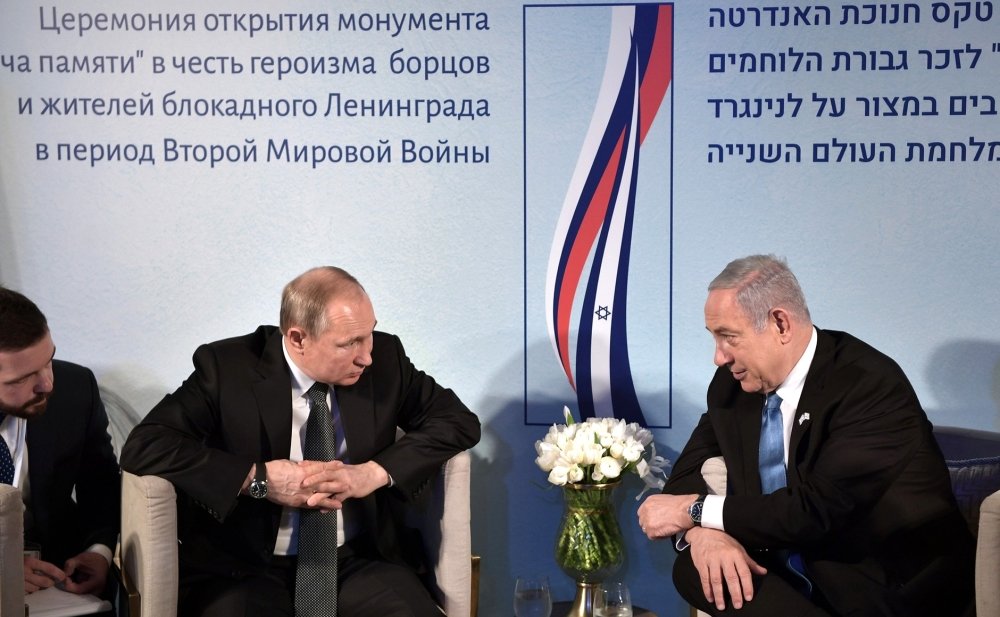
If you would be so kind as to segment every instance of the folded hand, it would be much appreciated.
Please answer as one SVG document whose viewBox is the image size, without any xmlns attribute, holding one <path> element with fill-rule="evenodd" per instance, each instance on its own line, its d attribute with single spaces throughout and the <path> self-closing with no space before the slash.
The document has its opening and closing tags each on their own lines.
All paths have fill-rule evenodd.
<svg viewBox="0 0 1000 617">
<path fill-rule="evenodd" d="M 98 594 L 104 590 L 107 579 L 109 567 L 108 561 L 100 554 L 93 552 L 84 552 L 66 561 L 65 568 L 65 590 L 73 593 L 82 594 L 90 593 Z"/>
<path fill-rule="evenodd" d="M 28 594 L 51 587 L 66 580 L 66 575 L 63 570 L 53 564 L 34 557 L 24 556 L 23 560 L 24 568 L 24 592 Z"/>
</svg>

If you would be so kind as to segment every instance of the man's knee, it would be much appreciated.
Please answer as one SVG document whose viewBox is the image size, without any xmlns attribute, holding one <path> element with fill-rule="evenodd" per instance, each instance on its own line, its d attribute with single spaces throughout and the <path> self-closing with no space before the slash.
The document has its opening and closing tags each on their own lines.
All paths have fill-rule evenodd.
<svg viewBox="0 0 1000 617">
<path fill-rule="evenodd" d="M 682 598 L 691 605 L 703 610 L 708 607 L 708 603 L 704 596 L 700 575 L 691 558 L 690 550 L 677 552 L 672 573 L 675 588 Z"/>
</svg>

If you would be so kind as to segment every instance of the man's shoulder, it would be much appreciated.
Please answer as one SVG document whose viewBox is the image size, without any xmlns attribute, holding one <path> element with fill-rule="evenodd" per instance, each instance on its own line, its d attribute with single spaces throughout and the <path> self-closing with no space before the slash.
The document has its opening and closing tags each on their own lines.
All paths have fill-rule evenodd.
<svg viewBox="0 0 1000 617">
<path fill-rule="evenodd" d="M 834 330 L 819 330 L 819 340 L 817 348 L 817 359 L 831 362 L 836 367 L 854 367 L 860 369 L 883 370 L 901 370 L 896 362 L 888 355 L 866 342 L 848 333 Z"/>
<path fill-rule="evenodd" d="M 202 345 L 218 353 L 224 354 L 235 353 L 248 353 L 258 354 L 264 350 L 275 338 L 280 339 L 281 335 L 279 328 L 272 325 L 260 325 L 257 329 L 250 333 L 218 340 Z"/>
<path fill-rule="evenodd" d="M 68 390 L 73 390 L 83 387 L 89 387 L 89 384 L 96 383 L 96 378 L 92 370 L 85 366 L 65 360 L 53 359 L 52 363 L 53 367 L 53 378 L 56 385 L 53 389 L 53 396 L 57 396 L 61 387 L 64 393 Z"/>
<path fill-rule="evenodd" d="M 401 344 L 398 336 L 387 332 L 377 330 L 373 332 L 373 345 L 378 346 L 400 346 Z"/>
<path fill-rule="evenodd" d="M 58 359 L 53 359 L 53 372 L 59 375 L 82 376 L 89 376 L 93 375 L 93 371 L 87 367 L 70 361 Z"/>
</svg>

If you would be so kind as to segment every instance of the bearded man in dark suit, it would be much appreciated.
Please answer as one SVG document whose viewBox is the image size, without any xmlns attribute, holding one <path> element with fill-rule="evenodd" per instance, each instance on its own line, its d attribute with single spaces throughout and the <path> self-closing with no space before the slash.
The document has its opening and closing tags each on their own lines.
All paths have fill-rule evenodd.
<svg viewBox="0 0 1000 617">
<path fill-rule="evenodd" d="M 203 345 L 194 354 L 195 372 L 174 392 L 157 405 L 131 433 L 122 452 L 122 468 L 135 474 L 156 474 L 173 482 L 179 494 L 180 615 L 268 616 L 327 614 L 335 603 L 341 615 L 439 617 L 440 613 L 418 576 L 423 557 L 402 521 L 402 503 L 415 498 L 447 459 L 479 442 L 480 422 L 452 392 L 412 365 L 396 336 L 375 331 L 376 315 L 366 292 L 354 277 L 337 267 L 320 267 L 305 272 L 284 287 L 279 328 L 263 325 L 251 334 Z M 336 516 L 336 578 L 327 585 L 303 590 L 301 565 L 304 550 L 311 555 L 311 545 L 300 542 L 302 526 L 319 509 L 329 524 Z M 306 457 L 315 414 L 331 422 L 336 436 L 336 457 L 319 460 Z M 307 601 L 315 593 L 325 598 Z M 406 433 L 397 440 L 397 427 Z"/>
<path fill-rule="evenodd" d="M 715 341 L 715 363 L 719 368 L 708 389 L 708 408 L 679 457 L 663 493 L 648 498 L 639 509 L 639 523 L 651 540 L 674 536 L 678 552 L 674 568 L 675 585 L 687 602 L 712 615 L 841 615 L 919 617 L 963 615 L 971 609 L 974 588 L 974 543 L 952 495 L 949 476 L 930 424 L 907 378 L 895 361 L 847 333 L 814 328 L 799 283 L 782 259 L 758 255 L 732 261 L 710 285 L 704 320 Z M 707 459 L 720 456 L 726 459 L 728 494 L 708 497 L 700 469 Z"/>
<path fill-rule="evenodd" d="M 72 593 L 109 594 L 109 568 L 119 531 L 120 511 L 120 474 L 108 431 L 108 420 L 93 373 L 85 367 L 54 359 L 56 349 L 45 316 L 32 301 L 15 291 L 0 286 L 0 449 L 0 480 L 21 489 L 25 505 L 25 544 L 38 550 L 24 554 L 24 587 L 26 594 L 57 585 Z"/>
</svg>

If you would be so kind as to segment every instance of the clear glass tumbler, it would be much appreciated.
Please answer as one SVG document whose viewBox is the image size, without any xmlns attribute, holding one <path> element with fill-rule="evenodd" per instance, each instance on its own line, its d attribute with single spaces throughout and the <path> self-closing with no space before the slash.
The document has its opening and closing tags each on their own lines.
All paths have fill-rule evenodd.
<svg viewBox="0 0 1000 617">
<path fill-rule="evenodd" d="M 552 603 L 548 578 L 542 575 L 534 575 L 532 576 L 519 576 L 516 580 L 514 594 L 514 612 L 516 617 L 551 617 Z"/>
</svg>

